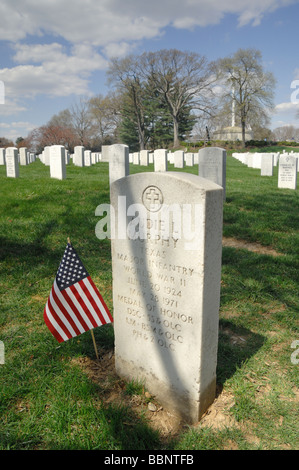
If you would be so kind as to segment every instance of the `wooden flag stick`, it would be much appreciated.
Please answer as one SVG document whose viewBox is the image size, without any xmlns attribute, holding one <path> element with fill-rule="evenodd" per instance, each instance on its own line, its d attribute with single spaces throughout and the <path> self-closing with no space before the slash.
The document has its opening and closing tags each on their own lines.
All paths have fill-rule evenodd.
<svg viewBox="0 0 299 470">
<path fill-rule="evenodd" d="M 99 357 L 96 345 L 94 334 L 93 329 L 90 330 L 91 332 L 93 342 L 96 355 L 98 361 L 99 361 Z"/>
<path fill-rule="evenodd" d="M 89 330 L 91 331 L 91 334 L 94 347 L 97 359 L 99 362 L 99 358 L 98 351 L 96 345 L 93 329 Z M 67 237 L 67 241 L 70 245 L 71 244 L 70 237 Z"/>
</svg>

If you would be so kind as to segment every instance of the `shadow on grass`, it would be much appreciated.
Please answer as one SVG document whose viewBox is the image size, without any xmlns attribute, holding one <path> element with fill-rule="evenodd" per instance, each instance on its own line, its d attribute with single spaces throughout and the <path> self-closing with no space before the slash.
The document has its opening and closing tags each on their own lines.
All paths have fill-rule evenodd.
<svg viewBox="0 0 299 470">
<path fill-rule="evenodd" d="M 57 230 L 58 225 L 55 217 L 46 222 L 37 224 L 32 222 L 30 231 L 27 239 L 26 228 L 22 233 L 22 238 L 18 240 L 14 236 L 14 240 L 5 235 L 0 236 L 0 260 L 13 260 L 17 259 L 28 264 L 28 267 L 36 266 L 37 261 L 40 260 L 46 262 L 50 261 L 51 262 L 60 258 L 62 254 L 59 246 L 51 246 L 51 250 L 47 245 L 47 236 Z M 33 231 L 35 235 L 33 239 Z"/>
<path fill-rule="evenodd" d="M 224 316 L 226 311 L 229 317 L 220 319 L 218 354 L 217 379 L 220 386 L 228 379 L 234 375 L 235 371 L 261 348 L 265 341 L 265 336 L 254 332 L 258 331 L 271 331 L 271 329 L 295 328 L 294 318 L 299 308 L 297 294 L 299 287 L 299 264 L 289 257 L 284 256 L 276 257 L 251 252 L 245 249 L 237 249 L 223 246 L 222 267 L 221 309 Z M 253 326 L 254 333 L 250 328 Z"/>
<path fill-rule="evenodd" d="M 26 269 L 30 271 L 34 268 L 36 268 L 38 264 L 42 264 L 46 266 L 51 266 L 52 273 L 56 274 L 58 267 L 63 255 L 68 240 L 62 240 L 62 243 L 52 245 L 50 249 L 47 245 L 46 237 L 52 232 L 53 225 L 49 222 L 43 230 L 39 232 L 37 236 L 31 241 L 13 241 L 8 238 L 0 236 L 0 262 L 5 260 L 12 261 L 12 266 L 16 260 L 26 265 Z M 101 260 L 110 262 L 111 258 L 111 253 L 110 244 L 106 240 L 100 241 L 96 239 L 91 241 L 90 251 L 85 251 L 88 255 L 95 252 L 99 253 L 101 258 L 97 261 L 101 264 Z M 78 255 L 82 258 L 82 254 Z"/>
<path fill-rule="evenodd" d="M 222 280 L 223 284 L 221 292 L 221 307 L 234 303 L 241 304 L 250 303 L 253 311 L 256 304 L 267 304 L 275 302 L 280 304 L 283 309 L 288 308 L 298 310 L 299 307 L 297 293 L 299 289 L 299 263 L 296 258 L 287 256 L 281 256 L 277 257 L 251 252 L 245 249 L 237 249 L 229 247 L 223 247 L 222 262 Z"/>
<path fill-rule="evenodd" d="M 126 406 L 122 406 L 113 404 L 110 404 L 102 408 L 102 412 L 109 426 L 109 434 L 119 450 L 152 450 L 161 448 L 160 436 L 158 431 L 152 429 L 147 423 L 145 419 L 139 414 L 137 414 L 131 409 Z"/>
<path fill-rule="evenodd" d="M 235 192 L 227 197 L 224 207 L 224 235 L 255 242 L 257 241 L 265 245 L 273 244 L 273 247 L 282 253 L 299 255 L 298 243 L 299 209 L 299 202 L 298 191 L 286 190 L 277 191 L 269 189 L 257 192 L 253 189 L 252 193 L 247 193 Z"/>
<path fill-rule="evenodd" d="M 218 388 L 222 390 L 224 383 L 251 357 L 261 348 L 265 340 L 264 336 L 252 332 L 250 329 L 236 326 L 234 322 L 225 320 L 220 320 L 219 330 L 218 351 L 217 368 L 216 375 Z"/>
</svg>

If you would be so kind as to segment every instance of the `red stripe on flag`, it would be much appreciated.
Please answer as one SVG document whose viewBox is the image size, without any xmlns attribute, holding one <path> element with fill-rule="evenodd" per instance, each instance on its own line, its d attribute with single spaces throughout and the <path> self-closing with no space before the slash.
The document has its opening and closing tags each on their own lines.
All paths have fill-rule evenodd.
<svg viewBox="0 0 299 470">
<path fill-rule="evenodd" d="M 46 307 L 45 306 L 44 313 L 44 320 L 48 328 L 53 335 L 58 341 L 60 343 L 64 342 L 64 340 L 60 334 L 57 331 L 53 325 L 50 321 L 47 314 L 46 309 Z"/>
<path fill-rule="evenodd" d="M 48 307 L 53 317 L 58 324 L 64 332 L 68 338 L 68 339 L 72 338 L 72 334 L 71 333 L 63 322 L 59 316 L 56 312 L 51 303 L 49 298 Z"/>
<path fill-rule="evenodd" d="M 79 283 L 83 291 L 91 304 L 95 311 L 95 315 L 93 316 L 97 316 L 100 323 L 101 325 L 106 324 L 106 321 L 101 312 L 100 309 L 96 303 L 96 302 L 93 297 L 93 294 L 88 288 L 85 284 L 83 280 L 82 279 Z"/>
<path fill-rule="evenodd" d="M 88 331 L 90 328 L 86 323 L 81 314 L 77 308 L 74 304 L 72 300 L 69 296 L 65 289 L 61 293 L 66 301 L 70 307 L 85 331 Z"/>
<path fill-rule="evenodd" d="M 53 288 L 52 291 L 53 297 L 57 305 L 64 315 L 74 330 L 76 334 L 76 335 L 80 335 L 81 333 L 74 321 L 61 302 L 57 296 L 57 295 Z"/>
<path fill-rule="evenodd" d="M 87 278 L 92 286 L 96 294 L 104 308 L 111 322 L 113 322 L 113 319 L 107 306 L 104 300 L 96 286 L 93 281 L 91 277 L 89 275 Z"/>
<path fill-rule="evenodd" d="M 47 305 L 53 317 L 57 323 L 61 328 L 64 332 L 68 338 L 71 338 L 72 336 L 65 324 L 62 321 L 59 316 L 55 311 L 51 303 L 51 293 L 48 299 Z M 53 284 L 51 291 L 51 292 L 53 296 L 54 286 Z M 55 330 L 56 331 L 54 324 L 53 327 Z M 57 334 L 59 334 L 58 331 Z M 50 318 L 49 321 L 50 323 Z"/>
<path fill-rule="evenodd" d="M 92 324 L 94 328 L 98 326 L 96 323 L 94 318 L 89 309 L 86 305 L 80 294 L 77 290 L 75 286 L 76 285 L 73 285 L 69 287 L 76 298 L 78 302 L 86 314 Z"/>
</svg>

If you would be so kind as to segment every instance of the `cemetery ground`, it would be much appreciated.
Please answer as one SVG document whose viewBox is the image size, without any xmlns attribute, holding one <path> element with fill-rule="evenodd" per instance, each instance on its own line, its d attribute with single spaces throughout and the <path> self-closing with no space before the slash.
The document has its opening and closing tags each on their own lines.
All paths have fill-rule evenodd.
<svg viewBox="0 0 299 470">
<path fill-rule="evenodd" d="M 5 345 L 5 361 L 0 366 L 0 450 L 84 449 L 105 450 L 290 450 L 298 449 L 299 436 L 298 421 L 298 378 L 299 358 L 298 327 L 299 291 L 299 190 L 277 189 L 277 166 L 272 177 L 260 177 L 260 170 L 246 167 L 229 154 L 227 160 L 226 200 L 224 211 L 222 269 L 216 399 L 198 424 L 190 426 L 171 415 L 144 388 L 142 382 L 126 382 L 116 376 L 114 369 L 114 345 L 113 326 L 106 325 L 94 330 L 100 361 L 96 359 L 90 332 L 60 344 L 51 335 L 43 320 L 43 311 L 67 241 L 68 236 L 113 314 L 110 240 L 97 240 L 95 234 L 96 218 L 95 209 L 100 204 L 109 202 L 108 163 L 98 163 L 90 167 L 79 168 L 71 164 L 67 166 L 67 178 L 62 181 L 50 179 L 49 168 L 38 161 L 20 169 L 20 178 L 7 179 L 4 166 L 0 167 L 1 191 L 1 287 L 0 339 Z M 130 173 L 153 170 L 153 166 L 141 167 L 130 164 Z M 183 170 L 197 174 L 197 165 Z"/>
</svg>

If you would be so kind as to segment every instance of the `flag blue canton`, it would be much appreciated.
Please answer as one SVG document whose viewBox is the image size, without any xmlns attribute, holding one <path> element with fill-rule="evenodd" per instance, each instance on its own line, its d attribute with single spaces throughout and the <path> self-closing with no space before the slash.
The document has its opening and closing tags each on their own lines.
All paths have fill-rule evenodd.
<svg viewBox="0 0 299 470">
<path fill-rule="evenodd" d="M 68 243 L 55 278 L 59 289 L 62 290 L 89 276 L 89 275 L 76 252 L 73 247 Z"/>
</svg>

